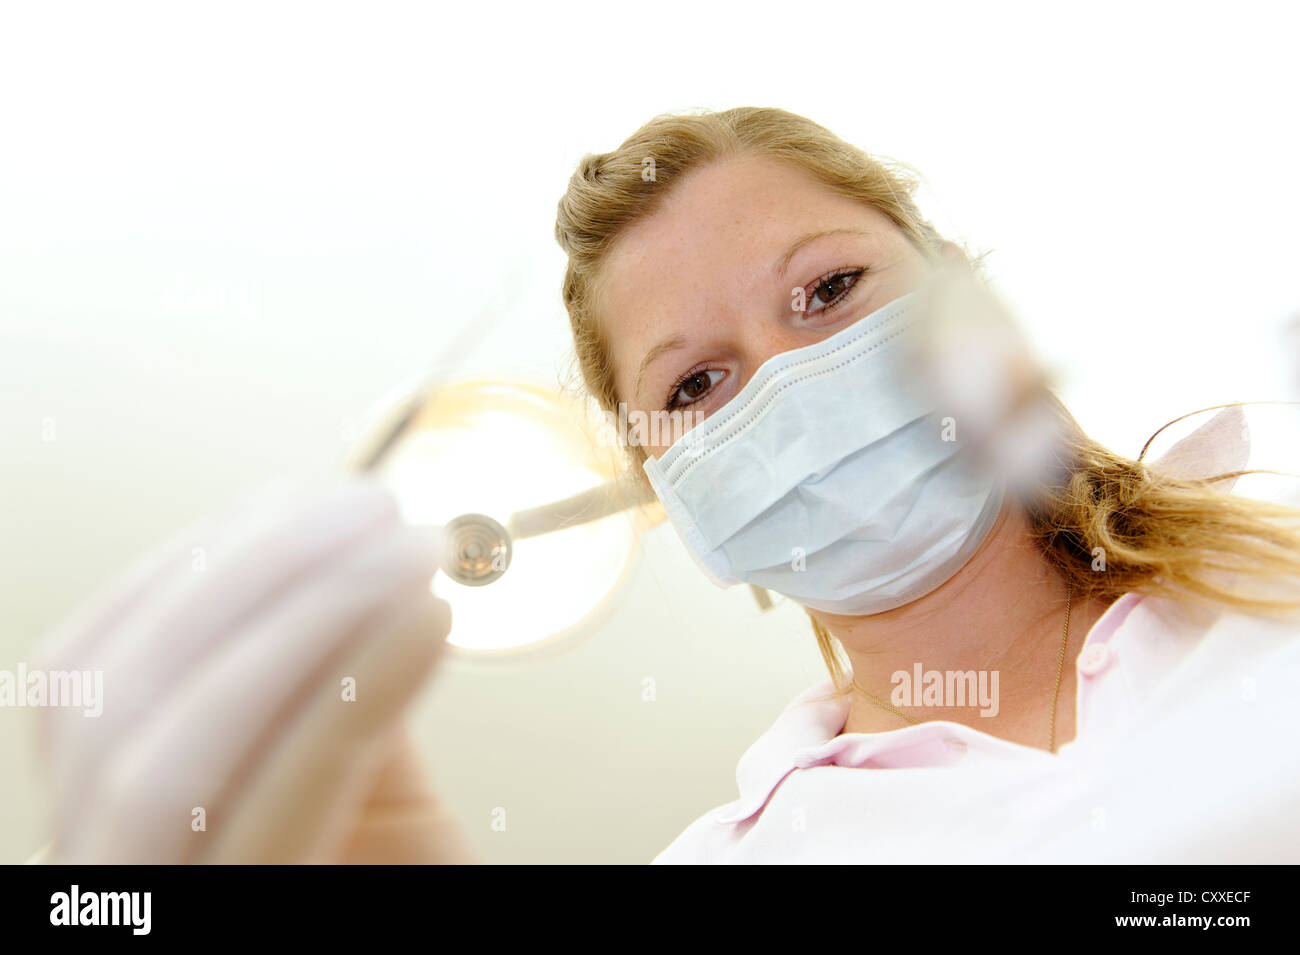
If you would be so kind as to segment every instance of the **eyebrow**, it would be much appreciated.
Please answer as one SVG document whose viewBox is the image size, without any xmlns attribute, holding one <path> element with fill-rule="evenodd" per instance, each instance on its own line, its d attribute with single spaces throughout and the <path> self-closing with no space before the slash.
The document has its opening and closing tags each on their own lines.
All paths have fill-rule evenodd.
<svg viewBox="0 0 1300 955">
<path fill-rule="evenodd" d="M 639 396 L 643 377 L 646 370 L 650 364 L 664 353 L 685 346 L 685 339 L 680 335 L 675 335 L 661 341 L 650 349 L 642 360 L 638 373 L 634 389 L 634 397 Z"/>
<path fill-rule="evenodd" d="M 851 235 L 870 237 L 871 233 L 859 229 L 845 228 L 838 228 L 807 233 L 799 237 L 773 265 L 773 273 L 780 276 L 785 274 L 793 258 L 802 247 L 818 239 L 836 235 Z M 644 375 L 648 367 L 664 353 L 682 347 L 687 343 L 681 335 L 675 335 L 659 342 L 648 351 L 641 362 L 634 387 L 634 396 L 639 396 Z"/>
<path fill-rule="evenodd" d="M 866 237 L 870 237 L 871 233 L 859 229 L 845 228 L 838 228 L 807 233 L 795 241 L 791 246 L 773 265 L 773 274 L 780 276 L 785 274 L 793 257 L 799 250 L 812 241 L 828 236 L 839 235 L 852 235 Z"/>
</svg>

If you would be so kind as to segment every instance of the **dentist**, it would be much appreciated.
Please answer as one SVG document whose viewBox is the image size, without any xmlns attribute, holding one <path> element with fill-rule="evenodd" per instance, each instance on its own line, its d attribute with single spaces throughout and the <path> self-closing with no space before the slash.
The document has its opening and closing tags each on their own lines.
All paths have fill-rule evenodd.
<svg viewBox="0 0 1300 955">
<path fill-rule="evenodd" d="M 965 254 L 920 215 L 908 176 L 804 118 L 775 108 L 655 117 L 612 152 L 584 157 L 559 204 L 555 235 L 569 259 L 562 289 L 584 382 L 605 410 L 669 414 L 690 409 L 695 425 L 680 436 L 628 448 L 702 572 L 720 587 L 746 582 L 784 594 L 806 608 L 830 678 L 795 698 L 739 761 L 739 799 L 701 816 L 655 862 L 1144 862 L 1300 861 L 1300 764 L 1289 736 L 1300 709 L 1291 690 L 1300 673 L 1300 511 L 1229 494 L 1249 447 L 1240 407 L 1223 412 L 1154 466 L 1117 455 L 1088 438 L 1018 353 L 977 334 L 954 356 L 934 344 L 962 330 L 931 277 L 974 274 Z M 999 707 L 895 693 L 897 675 L 924 671 L 1001 676 Z M 1118 355 L 1108 383 L 1142 371 L 1132 359 Z M 993 437 L 998 414 L 1028 442 Z"/>
</svg>

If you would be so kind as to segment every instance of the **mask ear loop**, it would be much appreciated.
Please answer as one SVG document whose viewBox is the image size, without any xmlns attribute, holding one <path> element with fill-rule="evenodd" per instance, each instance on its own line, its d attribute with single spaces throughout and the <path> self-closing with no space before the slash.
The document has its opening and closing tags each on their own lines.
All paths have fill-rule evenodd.
<svg viewBox="0 0 1300 955">
<path fill-rule="evenodd" d="M 1156 437 L 1171 425 L 1197 414 L 1210 410 L 1253 405 L 1300 405 L 1300 401 L 1242 401 L 1210 406 L 1180 416 L 1166 423 L 1148 438 L 1136 460 L 1141 462 Z M 1225 480 L 1248 474 L 1270 474 L 1300 478 L 1300 474 L 1269 469 L 1248 469 L 1222 474 L 1204 480 L 1211 481 Z"/>
</svg>

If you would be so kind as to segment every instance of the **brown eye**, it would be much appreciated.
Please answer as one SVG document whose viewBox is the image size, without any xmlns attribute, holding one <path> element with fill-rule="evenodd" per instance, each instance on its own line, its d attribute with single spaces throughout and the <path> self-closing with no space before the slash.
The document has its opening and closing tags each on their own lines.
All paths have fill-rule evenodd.
<svg viewBox="0 0 1300 955">
<path fill-rule="evenodd" d="M 847 296 L 858 283 L 866 269 L 859 269 L 842 270 L 818 281 L 810 288 L 808 315 L 828 311 Z"/>
<path fill-rule="evenodd" d="M 691 400 L 699 399 L 707 390 L 710 384 L 707 373 L 702 372 L 694 375 L 684 383 L 681 390 L 684 397 Z"/>
<path fill-rule="evenodd" d="M 725 376 L 725 372 L 718 369 L 707 369 L 687 373 L 674 384 L 665 405 L 665 410 L 670 410 L 692 404 L 705 397 L 717 382 L 713 375 Z"/>
<path fill-rule="evenodd" d="M 848 275 L 838 276 L 820 284 L 814 297 L 824 304 L 828 304 L 843 293 L 849 285 Z"/>
</svg>

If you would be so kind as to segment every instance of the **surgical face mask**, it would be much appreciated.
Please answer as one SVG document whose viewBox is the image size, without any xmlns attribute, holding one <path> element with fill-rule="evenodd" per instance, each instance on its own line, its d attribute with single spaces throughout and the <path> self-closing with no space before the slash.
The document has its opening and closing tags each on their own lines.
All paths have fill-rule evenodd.
<svg viewBox="0 0 1300 955">
<path fill-rule="evenodd" d="M 711 580 L 724 588 L 744 581 L 787 596 L 809 608 L 852 616 L 878 613 L 909 603 L 941 586 L 967 562 L 992 527 L 1006 494 L 1007 480 L 963 454 L 953 426 L 909 375 L 909 346 L 919 318 L 919 292 L 895 300 L 818 343 L 779 354 L 764 362 L 737 396 L 674 442 L 660 458 L 647 458 L 643 468 L 683 543 Z"/>
</svg>

